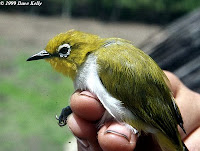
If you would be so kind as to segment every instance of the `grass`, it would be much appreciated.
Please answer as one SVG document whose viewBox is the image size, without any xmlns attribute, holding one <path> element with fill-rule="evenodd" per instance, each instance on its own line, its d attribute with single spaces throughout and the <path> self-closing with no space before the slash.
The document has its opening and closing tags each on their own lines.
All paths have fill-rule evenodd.
<svg viewBox="0 0 200 151">
<path fill-rule="evenodd" d="M 1 72 L 0 77 L 0 122 L 1 120 L 0 129 L 0 151 L 11 151 L 15 150 L 26 151 L 40 151 L 49 150 L 47 151 L 63 150 L 63 146 L 67 141 L 71 135 L 67 127 L 61 128 L 57 125 L 57 121 L 55 119 L 55 115 L 60 113 L 62 108 L 69 104 L 69 98 L 73 91 L 73 87 L 71 80 L 52 70 L 49 64 L 44 61 L 25 62 L 27 58 L 31 54 L 20 54 L 13 59 L 5 61 L 0 63 L 0 68 Z"/>
</svg>

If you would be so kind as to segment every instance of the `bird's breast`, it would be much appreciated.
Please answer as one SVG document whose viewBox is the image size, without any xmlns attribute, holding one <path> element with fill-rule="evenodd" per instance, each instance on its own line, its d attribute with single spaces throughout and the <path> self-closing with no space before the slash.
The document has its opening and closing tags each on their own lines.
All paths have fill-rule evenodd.
<svg viewBox="0 0 200 151">
<path fill-rule="evenodd" d="M 91 54 L 92 55 L 89 55 L 85 63 L 81 66 L 79 70 L 76 78 L 74 82 L 74 85 L 75 89 L 86 90 L 88 90 L 97 96 L 100 101 L 109 114 L 109 119 L 110 117 L 110 115 L 114 118 L 119 121 L 123 121 L 123 116 L 124 118 L 125 114 L 131 114 L 123 105 L 121 101 L 113 97 L 106 89 L 102 83 L 98 74 L 98 68 L 99 68 L 96 62 L 96 58 L 97 59 L 95 55 Z"/>
</svg>

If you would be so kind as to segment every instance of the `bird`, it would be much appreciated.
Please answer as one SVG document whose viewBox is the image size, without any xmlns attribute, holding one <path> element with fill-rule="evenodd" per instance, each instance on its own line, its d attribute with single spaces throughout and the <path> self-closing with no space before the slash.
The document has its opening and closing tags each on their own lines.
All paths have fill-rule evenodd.
<svg viewBox="0 0 200 151">
<path fill-rule="evenodd" d="M 163 71 L 152 58 L 141 50 L 135 47 L 130 41 L 119 38 L 102 38 L 97 35 L 92 34 L 72 29 L 66 32 L 61 33 L 50 39 L 45 48 L 45 49 L 28 58 L 27 61 L 39 60 L 44 59 L 57 71 L 72 79 L 73 81 L 75 90 L 88 90 L 98 97 L 105 109 L 105 112 L 99 123 L 103 124 L 111 119 L 125 125 L 134 132 L 149 134 L 151 134 L 163 151 L 187 151 L 188 149 L 182 141 L 177 126 L 179 125 L 186 134 L 186 132 L 183 126 L 183 120 L 181 114 L 170 89 L 170 83 Z M 67 117 L 72 111 L 69 105 L 62 110 L 61 114 L 58 118 L 60 127 L 66 125 Z"/>
</svg>

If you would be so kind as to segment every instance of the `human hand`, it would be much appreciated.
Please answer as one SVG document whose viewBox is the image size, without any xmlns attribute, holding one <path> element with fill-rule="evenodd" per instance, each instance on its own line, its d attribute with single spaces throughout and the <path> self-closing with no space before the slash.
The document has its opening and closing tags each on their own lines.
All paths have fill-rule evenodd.
<svg viewBox="0 0 200 151">
<path fill-rule="evenodd" d="M 77 138 L 78 148 L 79 151 L 101 151 L 124 150 L 122 151 L 143 150 L 159 150 L 159 148 L 156 144 L 151 138 L 151 136 L 140 137 L 138 138 L 137 134 L 133 134 L 130 130 L 116 122 L 112 122 L 105 123 L 98 131 L 96 125 L 101 118 L 105 110 L 96 96 L 87 91 L 79 92 L 81 91 L 76 91 L 71 98 L 71 107 L 73 111 L 73 114 L 69 116 L 67 123 L 69 127 L 73 133 Z M 165 71 L 166 74 L 170 81 L 173 94 L 180 109 L 181 113 L 183 117 L 184 124 L 184 128 L 186 129 L 187 134 L 186 136 L 180 128 L 179 129 L 182 139 L 190 151 L 196 150 L 200 150 L 199 140 L 200 136 L 200 95 L 190 90 L 186 87 L 181 82 L 176 76 L 169 72 Z M 111 130 L 122 134 L 128 137 L 123 137 L 122 135 L 118 135 L 113 133 L 107 133 L 107 130 Z M 137 141 L 137 147 L 135 146 Z"/>
</svg>

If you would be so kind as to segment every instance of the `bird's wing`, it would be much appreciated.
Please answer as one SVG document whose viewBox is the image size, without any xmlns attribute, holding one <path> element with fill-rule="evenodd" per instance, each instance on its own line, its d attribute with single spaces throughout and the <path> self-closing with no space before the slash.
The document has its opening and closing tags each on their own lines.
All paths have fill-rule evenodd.
<svg viewBox="0 0 200 151">
<path fill-rule="evenodd" d="M 162 70 L 155 63 L 149 56 L 145 54 L 140 50 L 136 48 L 130 44 L 124 41 L 116 40 L 117 42 L 110 43 L 107 45 L 105 45 L 96 51 L 95 54 L 97 57 L 98 70 L 98 74 L 102 83 L 109 93 L 118 100 L 122 101 L 124 106 L 129 110 L 143 123 L 147 124 L 163 132 L 167 136 L 172 139 L 177 137 L 177 127 L 178 122 L 182 120 L 179 110 L 175 109 L 170 91 L 166 83 L 166 77 Z M 177 123 L 174 123 L 174 119 L 180 119 Z"/>
</svg>

